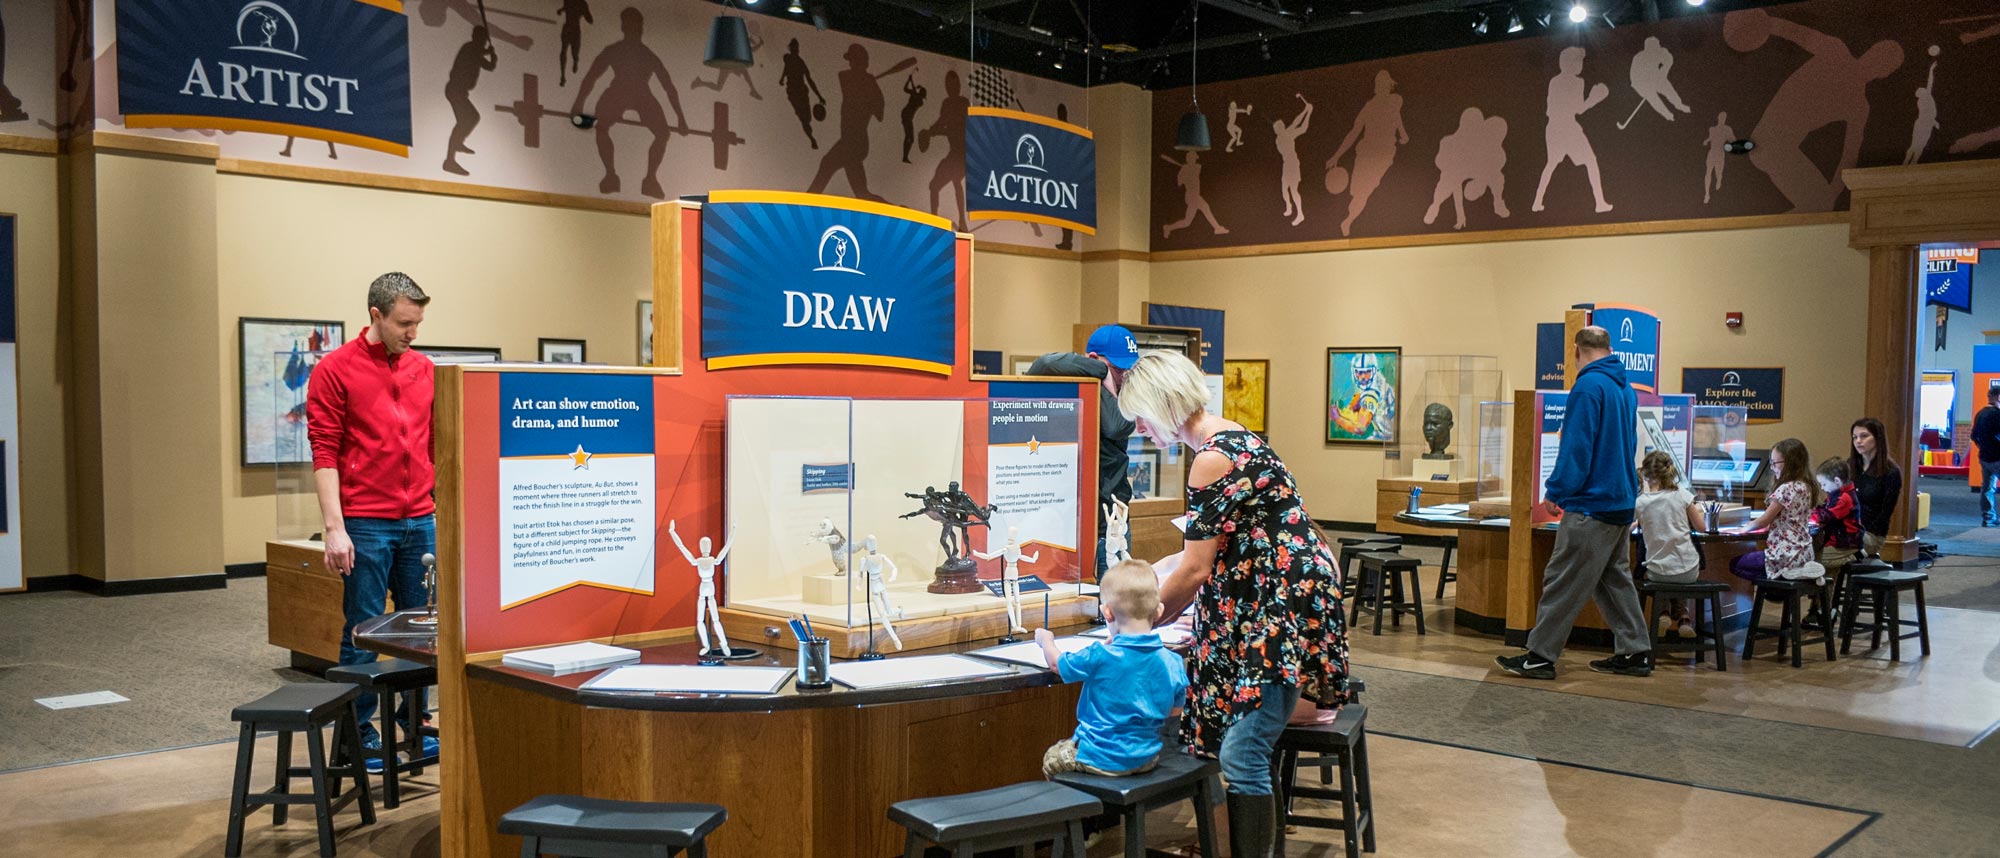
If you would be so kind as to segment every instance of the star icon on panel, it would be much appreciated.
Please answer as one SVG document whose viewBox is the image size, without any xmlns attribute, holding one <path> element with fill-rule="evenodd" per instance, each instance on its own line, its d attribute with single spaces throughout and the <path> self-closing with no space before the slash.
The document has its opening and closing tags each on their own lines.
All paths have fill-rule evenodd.
<svg viewBox="0 0 2000 858">
<path fill-rule="evenodd" d="M 1027 446 L 1031 455 L 1038 453 L 1041 442 L 1036 438 L 1031 436 Z"/>
<path fill-rule="evenodd" d="M 573 469 L 587 469 L 589 460 L 592 458 L 593 454 L 585 451 L 580 443 L 574 452 L 567 455 L 573 463 Z"/>
</svg>

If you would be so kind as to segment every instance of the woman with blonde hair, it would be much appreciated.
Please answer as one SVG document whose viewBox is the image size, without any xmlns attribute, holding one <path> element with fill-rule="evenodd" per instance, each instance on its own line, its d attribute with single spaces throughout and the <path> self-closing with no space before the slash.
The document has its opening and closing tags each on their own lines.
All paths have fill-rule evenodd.
<svg viewBox="0 0 2000 858">
<path fill-rule="evenodd" d="M 1142 355 L 1125 374 L 1119 397 L 1120 410 L 1160 447 L 1180 443 L 1194 452 L 1186 492 L 1188 513 L 1182 557 L 1161 584 L 1162 618 L 1175 618 L 1192 603 L 1196 605 L 1191 683 L 1180 738 L 1203 755 L 1218 757 L 1227 783 L 1231 854 L 1244 858 L 1265 858 L 1273 848 L 1279 809 L 1272 794 L 1271 762 L 1274 745 L 1299 699 L 1334 708 L 1347 700 L 1348 656 L 1333 556 L 1314 528 L 1289 470 L 1265 441 L 1238 424 L 1206 411 L 1207 387 L 1201 371 L 1181 354 L 1155 351 Z"/>
</svg>

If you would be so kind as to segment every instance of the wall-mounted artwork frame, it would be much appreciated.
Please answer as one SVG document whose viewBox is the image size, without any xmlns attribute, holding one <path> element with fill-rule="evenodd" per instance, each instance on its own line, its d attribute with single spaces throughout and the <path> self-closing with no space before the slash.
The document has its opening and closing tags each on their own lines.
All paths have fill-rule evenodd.
<svg viewBox="0 0 2000 858">
<path fill-rule="evenodd" d="M 580 364 L 586 362 L 586 341 L 578 339 L 548 338 L 538 338 L 538 353 L 540 361 L 546 363 L 571 363 Z"/>
<path fill-rule="evenodd" d="M 1264 359 L 1224 360 L 1223 417 L 1241 424 L 1248 430 L 1262 434 L 1268 432 L 1267 423 L 1269 359 Z"/>
<path fill-rule="evenodd" d="M 312 456 L 303 431 L 280 431 L 280 422 L 304 428 L 307 381 L 320 356 L 345 342 L 345 327 L 342 321 L 248 317 L 239 317 L 239 343 L 240 463 L 245 466 L 309 463 Z"/>
<path fill-rule="evenodd" d="M 1328 347 L 1326 366 L 1326 444 L 1379 445 L 1394 441 L 1400 401 L 1401 347 Z"/>
</svg>

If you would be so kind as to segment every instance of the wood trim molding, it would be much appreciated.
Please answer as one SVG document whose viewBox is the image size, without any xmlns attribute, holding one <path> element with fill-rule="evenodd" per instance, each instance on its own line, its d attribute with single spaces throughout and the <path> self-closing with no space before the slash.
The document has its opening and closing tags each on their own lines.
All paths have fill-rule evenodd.
<svg viewBox="0 0 2000 858">
<path fill-rule="evenodd" d="M 59 150 L 59 141 L 54 138 L 42 138 L 0 133 L 0 152 L 9 152 L 42 155 L 56 155 Z"/>
<path fill-rule="evenodd" d="M 89 140 L 91 148 L 101 151 L 112 151 L 181 157 L 213 162 L 220 158 L 220 148 L 217 144 L 117 132 L 96 131 L 91 133 Z"/>
<path fill-rule="evenodd" d="M 975 252 L 987 252 L 1011 255 L 1071 261 L 1080 261 L 1084 255 L 1078 252 L 1000 242 L 980 241 L 975 238 L 973 246 Z"/>
<path fill-rule="evenodd" d="M 682 224 L 683 211 L 694 206 L 688 203 L 668 202 L 655 205 L 651 213 L 651 258 L 653 262 L 653 349 L 654 365 L 679 372 L 682 364 L 682 331 L 685 323 L 682 282 L 683 257 Z"/>
<path fill-rule="evenodd" d="M 1990 240 L 2000 233 L 2000 159 L 1849 170 L 1841 174 L 1851 189 L 1850 244 L 1858 249 L 1934 242 Z"/>
<path fill-rule="evenodd" d="M 642 216 L 648 213 L 652 204 L 505 188 L 465 183 L 387 175 L 232 158 L 217 159 L 217 171 L 221 173 L 440 195 Z"/>
<path fill-rule="evenodd" d="M 1219 248 L 1208 248 L 1151 252 L 1150 262 L 1169 262 L 1267 256 L 1352 250 L 1434 246 L 1551 239 L 1638 235 L 1752 229 L 1849 223 L 1848 212 L 1826 212 L 1709 218 L 1467 232 L 1329 240 Z"/>
<path fill-rule="evenodd" d="M 1089 250 L 1082 254 L 1082 259 L 1085 263 L 1104 261 L 1123 261 L 1152 262 L 1155 256 L 1151 252 L 1125 249 Z"/>
</svg>

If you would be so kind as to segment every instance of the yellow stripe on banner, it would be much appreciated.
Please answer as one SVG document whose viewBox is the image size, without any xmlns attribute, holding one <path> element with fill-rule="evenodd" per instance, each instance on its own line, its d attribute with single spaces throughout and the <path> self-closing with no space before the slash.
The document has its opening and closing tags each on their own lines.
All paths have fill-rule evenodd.
<svg viewBox="0 0 2000 858">
<path fill-rule="evenodd" d="M 399 14 L 404 14 L 404 9 L 401 0 L 355 0 L 358 2 L 378 7 Z"/>
<path fill-rule="evenodd" d="M 952 370 L 952 366 L 936 362 L 886 356 L 837 353 L 767 353 L 762 354 L 721 357 L 706 359 L 706 367 L 712 370 L 762 366 L 808 364 L 872 366 L 923 371 L 949 376 Z"/>
<path fill-rule="evenodd" d="M 1007 211 L 972 210 L 966 213 L 968 219 L 1013 220 L 1028 222 L 1068 229 L 1092 236 L 1096 235 L 1094 227 L 1070 220 L 1042 215 Z"/>
<path fill-rule="evenodd" d="M 408 146 L 365 136 L 294 124 L 268 121 L 191 115 L 157 114 L 134 114 L 123 117 L 127 128 L 204 128 L 228 131 L 242 131 L 300 137 L 368 149 L 402 157 L 408 157 Z"/>
<path fill-rule="evenodd" d="M 655 593 L 650 590 L 643 590 L 593 582 L 574 582 L 507 604 L 503 604 L 500 609 L 504 611 L 580 586 L 591 587 L 614 591 L 646 596 L 651 596 Z"/>
<path fill-rule="evenodd" d="M 719 190 L 708 193 L 709 203 L 766 203 L 842 209 L 902 219 L 950 231 L 954 227 L 949 220 L 932 214 L 889 204 L 838 196 L 800 192 L 757 190 Z"/>
<path fill-rule="evenodd" d="M 1090 139 L 1094 139 L 1093 132 L 1086 128 L 1056 119 L 1009 109 L 986 107 L 971 107 L 967 109 L 968 116 L 990 116 L 1034 123 L 1058 129 Z"/>
</svg>

